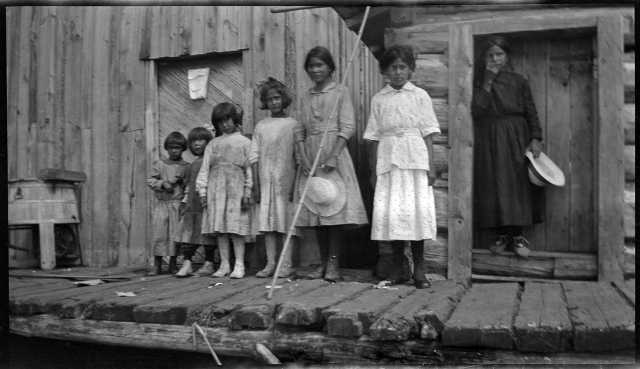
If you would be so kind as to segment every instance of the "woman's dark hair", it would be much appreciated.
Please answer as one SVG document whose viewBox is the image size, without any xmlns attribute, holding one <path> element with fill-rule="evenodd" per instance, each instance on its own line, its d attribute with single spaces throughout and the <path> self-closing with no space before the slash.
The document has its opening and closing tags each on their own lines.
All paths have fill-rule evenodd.
<svg viewBox="0 0 640 369">
<path fill-rule="evenodd" d="M 282 99 L 282 109 L 286 109 L 291 103 L 292 99 L 288 90 L 286 86 L 281 82 L 271 77 L 267 77 L 269 78 L 258 86 L 260 96 L 260 100 L 262 104 L 260 109 L 264 110 L 268 109 L 266 101 L 267 95 L 270 90 L 276 90 L 280 95 Z"/>
<path fill-rule="evenodd" d="M 242 117 L 243 113 L 241 108 L 234 104 L 228 102 L 224 102 L 216 105 L 213 109 L 211 117 L 211 122 L 214 126 L 217 132 L 222 132 L 219 128 L 219 123 L 231 119 L 236 126 L 242 126 Z"/>
<path fill-rule="evenodd" d="M 166 138 L 164 142 L 164 149 L 167 150 L 169 146 L 179 146 L 181 147 L 183 151 L 187 149 L 187 140 L 182 133 L 181 133 L 177 131 L 172 131 Z"/>
<path fill-rule="evenodd" d="M 203 127 L 194 127 L 188 134 L 187 140 L 188 142 L 188 146 L 193 154 L 192 145 L 194 141 L 201 140 L 205 140 L 207 144 L 213 139 L 213 135 L 212 135 L 211 131 Z"/>
<path fill-rule="evenodd" d="M 394 45 L 387 49 L 386 49 L 379 62 L 380 71 L 384 72 L 395 60 L 399 59 L 408 65 L 411 71 L 415 71 L 416 66 L 415 59 L 412 47 L 408 45 Z"/>
<path fill-rule="evenodd" d="M 493 46 L 497 46 L 503 50 L 509 56 L 511 49 L 510 44 L 505 36 L 494 35 L 487 38 L 483 50 L 482 56 L 485 56 L 489 48 Z"/>
<path fill-rule="evenodd" d="M 305 71 L 307 70 L 310 62 L 311 58 L 317 58 L 323 61 L 330 68 L 331 72 L 334 72 L 336 68 L 332 55 L 328 49 L 324 47 L 320 46 L 316 46 L 309 51 L 306 56 L 304 66 Z"/>
</svg>

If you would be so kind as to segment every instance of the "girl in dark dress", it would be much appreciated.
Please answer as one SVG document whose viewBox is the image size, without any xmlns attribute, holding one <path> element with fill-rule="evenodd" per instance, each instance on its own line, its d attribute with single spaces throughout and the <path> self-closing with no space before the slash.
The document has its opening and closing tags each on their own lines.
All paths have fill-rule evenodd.
<svg viewBox="0 0 640 369">
<path fill-rule="evenodd" d="M 487 40 L 480 71 L 477 75 L 473 96 L 472 111 L 474 120 L 475 142 L 474 168 L 476 223 L 480 229 L 495 229 L 499 237 L 490 248 L 493 253 L 501 252 L 507 247 L 511 247 L 516 254 L 522 257 L 527 257 L 529 253 L 528 242 L 522 235 L 522 228 L 541 221 L 541 217 L 535 210 L 540 200 L 535 199 L 533 185 L 529 182 L 525 152 L 530 149 L 534 157 L 538 157 L 542 148 L 542 132 L 528 82 L 524 77 L 514 72 L 507 66 L 509 46 L 505 38 L 500 36 L 493 36 Z"/>
</svg>

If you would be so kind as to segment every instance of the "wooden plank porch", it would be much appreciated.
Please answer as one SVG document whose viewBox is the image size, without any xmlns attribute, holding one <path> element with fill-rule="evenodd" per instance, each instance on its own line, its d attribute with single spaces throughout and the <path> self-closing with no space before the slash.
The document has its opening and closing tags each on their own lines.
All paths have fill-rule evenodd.
<svg viewBox="0 0 640 369">
<path fill-rule="evenodd" d="M 209 352 L 201 337 L 194 338 L 191 325 L 196 323 L 203 327 L 211 344 L 219 355 L 255 356 L 255 343 L 263 343 L 282 360 L 304 360 L 328 362 L 377 362 L 392 361 L 412 363 L 472 363 L 485 360 L 506 363 L 524 363 L 524 359 L 554 360 L 558 363 L 630 363 L 634 361 L 635 335 L 635 280 L 618 283 L 566 282 L 476 283 L 469 289 L 450 280 L 434 282 L 432 288 L 421 290 L 406 285 L 375 289 L 372 280 L 355 279 L 333 284 L 319 280 L 281 280 L 272 300 L 266 299 L 268 280 L 249 277 L 238 280 L 205 277 L 180 279 L 165 275 L 148 277 L 141 271 L 79 268 L 70 271 L 56 270 L 55 275 L 93 275 L 99 278 L 125 277 L 129 279 L 92 286 L 77 287 L 72 280 L 56 278 L 30 278 L 44 273 L 32 271 L 10 271 L 10 331 L 19 335 L 139 347 Z M 120 297 L 117 292 L 132 292 L 136 296 Z"/>
</svg>

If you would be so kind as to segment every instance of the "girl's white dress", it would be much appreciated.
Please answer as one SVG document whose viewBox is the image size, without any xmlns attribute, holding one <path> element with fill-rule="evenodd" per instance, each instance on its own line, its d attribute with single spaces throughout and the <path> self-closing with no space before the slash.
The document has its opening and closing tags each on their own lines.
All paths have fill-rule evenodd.
<svg viewBox="0 0 640 369">
<path fill-rule="evenodd" d="M 376 172 L 377 180 L 374 197 L 371 240 L 389 241 L 394 240 L 415 240 L 434 239 L 437 231 L 435 205 L 433 189 L 428 182 L 429 160 L 428 151 L 423 137 L 440 132 L 430 96 L 422 89 L 408 81 L 401 89 L 397 90 L 387 85 L 372 98 L 370 115 L 363 139 L 378 141 Z"/>
<path fill-rule="evenodd" d="M 196 190 L 200 196 L 206 195 L 207 201 L 207 207 L 203 210 L 202 221 L 202 234 L 213 234 L 226 233 L 244 236 L 250 235 L 250 210 L 241 210 L 241 203 L 242 197 L 251 193 L 252 177 L 249 165 L 249 160 L 251 141 L 238 132 L 217 137 L 210 141 L 204 152 L 202 165 L 196 179 Z"/>
<path fill-rule="evenodd" d="M 252 138 L 251 151 L 249 160 L 251 164 L 258 163 L 258 167 L 260 190 L 260 203 L 256 205 L 255 224 L 257 232 L 272 232 L 287 233 L 292 219 L 294 206 L 290 200 L 292 194 L 296 170 L 294 129 L 298 123 L 295 119 L 288 117 L 284 118 L 266 118 L 257 123 Z"/>
</svg>

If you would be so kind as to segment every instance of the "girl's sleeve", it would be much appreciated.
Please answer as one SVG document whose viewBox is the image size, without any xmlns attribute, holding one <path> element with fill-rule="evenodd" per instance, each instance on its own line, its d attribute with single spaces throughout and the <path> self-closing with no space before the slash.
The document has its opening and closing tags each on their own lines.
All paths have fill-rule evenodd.
<svg viewBox="0 0 640 369">
<path fill-rule="evenodd" d="M 523 78 L 522 90 L 523 96 L 524 110 L 525 116 L 529 126 L 530 139 L 535 139 L 542 140 L 542 131 L 540 123 L 538 117 L 536 108 L 533 99 L 531 91 L 530 86 L 527 80 Z"/>
<path fill-rule="evenodd" d="M 364 132 L 363 137 L 366 140 L 375 141 L 379 141 L 379 118 L 380 120 L 379 113 L 379 103 L 378 99 L 374 96 L 371 102 L 370 112 L 368 120 L 367 125 Z"/>
<path fill-rule="evenodd" d="M 245 146 L 245 157 L 246 159 L 244 167 L 245 174 L 244 191 L 244 196 L 247 197 L 251 196 L 251 192 L 253 185 L 253 179 L 250 160 L 249 159 L 252 145 L 250 143 Z"/>
<path fill-rule="evenodd" d="M 207 191 L 208 180 L 210 168 L 210 159 L 213 141 L 212 141 L 207 144 L 203 157 L 203 161 L 200 169 L 196 177 L 195 185 L 196 191 L 200 197 L 206 197 Z"/>
<path fill-rule="evenodd" d="M 433 106 L 432 101 L 430 97 L 426 91 L 421 95 L 417 107 L 421 113 L 420 126 L 421 135 L 424 137 L 437 133 L 441 132 Z"/>
<path fill-rule="evenodd" d="M 157 186 L 159 186 L 162 181 L 162 178 L 160 168 L 160 161 L 156 161 L 152 164 L 151 171 L 151 172 L 148 179 L 149 187 L 155 190 Z"/>
<path fill-rule="evenodd" d="M 341 85 L 340 90 L 339 90 L 341 94 L 340 99 L 341 99 L 338 114 L 337 120 L 338 126 L 338 136 L 340 136 L 347 140 L 354 134 L 355 130 L 355 124 L 354 111 L 352 103 L 349 89 Z"/>
<path fill-rule="evenodd" d="M 476 86 L 473 91 L 472 104 L 471 110 L 474 116 L 481 116 L 486 114 L 490 112 L 492 104 L 492 94 L 480 86 Z"/>
<path fill-rule="evenodd" d="M 303 98 L 301 102 L 301 107 L 298 114 L 298 119 L 296 119 L 296 124 L 294 127 L 294 141 L 297 143 L 305 140 L 306 136 L 305 128 L 303 124 L 302 125 L 302 121 L 306 107 L 305 108 L 306 102 L 307 101 Z"/>
<path fill-rule="evenodd" d="M 260 133 L 258 129 L 259 125 L 259 122 L 255 129 L 251 141 L 251 142 L 248 159 L 249 163 L 249 165 L 256 163 L 259 161 L 259 157 L 260 137 Z"/>
</svg>

